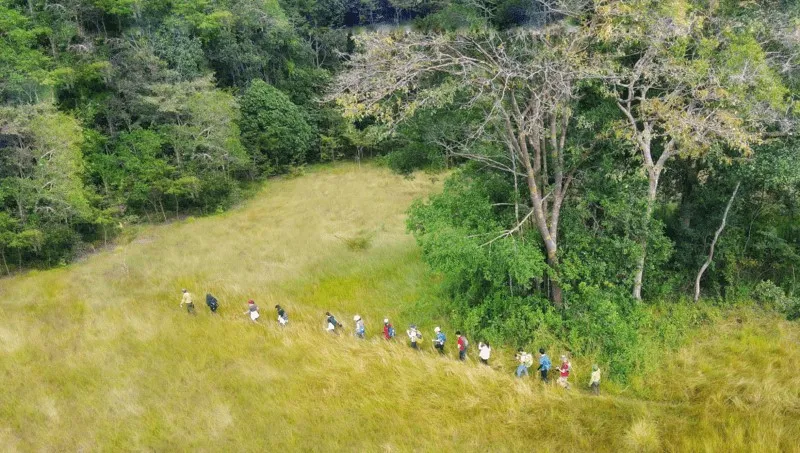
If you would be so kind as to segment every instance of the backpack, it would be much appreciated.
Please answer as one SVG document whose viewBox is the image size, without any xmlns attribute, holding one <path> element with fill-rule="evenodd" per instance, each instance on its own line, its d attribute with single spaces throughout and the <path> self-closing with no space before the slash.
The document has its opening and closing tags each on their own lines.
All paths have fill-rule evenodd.
<svg viewBox="0 0 800 453">
<path fill-rule="evenodd" d="M 389 339 L 390 338 L 394 338 L 395 336 L 395 331 L 394 327 L 390 324 L 388 330 Z"/>
<path fill-rule="evenodd" d="M 525 366 L 529 368 L 532 367 L 533 363 L 533 356 L 530 354 L 525 354 L 522 359 L 523 359 L 522 362 Z"/>
<path fill-rule="evenodd" d="M 212 312 L 216 312 L 216 311 L 218 307 L 218 302 L 216 298 L 210 294 L 206 294 L 206 302 L 208 306 Z"/>
</svg>

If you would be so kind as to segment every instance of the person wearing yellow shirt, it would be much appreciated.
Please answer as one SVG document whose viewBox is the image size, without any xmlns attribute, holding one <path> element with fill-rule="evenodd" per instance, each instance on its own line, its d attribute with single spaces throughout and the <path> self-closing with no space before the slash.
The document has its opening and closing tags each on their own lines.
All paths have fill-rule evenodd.
<svg viewBox="0 0 800 453">
<path fill-rule="evenodd" d="M 181 302 L 180 307 L 186 305 L 188 314 L 196 315 L 195 311 L 192 296 L 190 292 L 189 293 L 187 289 L 183 289 L 182 292 L 183 293 Z"/>
</svg>

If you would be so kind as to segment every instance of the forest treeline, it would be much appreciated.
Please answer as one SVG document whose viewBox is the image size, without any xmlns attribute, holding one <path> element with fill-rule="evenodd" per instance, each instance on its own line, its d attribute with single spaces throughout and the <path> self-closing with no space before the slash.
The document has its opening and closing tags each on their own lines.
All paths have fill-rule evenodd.
<svg viewBox="0 0 800 453">
<path fill-rule="evenodd" d="M 727 302 L 753 298 L 799 316 L 800 228 L 797 221 L 800 184 L 799 144 L 795 135 L 800 57 L 800 6 L 791 1 L 683 0 L 41 0 L 0 0 L 0 264 L 2 271 L 64 263 L 117 235 L 127 224 L 222 211 L 244 196 L 251 181 L 299 169 L 305 164 L 376 156 L 399 172 L 457 166 L 441 194 L 412 206 L 409 223 L 428 263 L 442 275 L 453 300 L 454 324 L 492 340 L 525 343 L 553 333 L 579 349 L 615 351 L 621 368 L 634 361 L 627 348 L 648 319 L 639 301 L 701 296 Z"/>
<path fill-rule="evenodd" d="M 6 273 L 18 268 L 59 265 L 117 234 L 124 225 L 144 221 L 163 221 L 179 215 L 217 212 L 239 199 L 248 182 L 307 164 L 362 156 L 373 141 L 361 128 L 345 122 L 333 106 L 323 106 L 318 100 L 353 44 L 349 37 L 359 26 L 406 21 L 433 8 L 421 2 L 368 0 L 224 0 L 220 1 L 80 0 L 1 0 L 0 5 L 0 269 Z"/>
<path fill-rule="evenodd" d="M 521 15 L 524 24 L 502 22 L 496 4 L 476 0 L 450 4 L 447 11 L 420 19 L 418 29 L 354 36 L 356 47 L 332 85 L 331 94 L 347 118 L 405 139 L 407 144 L 391 154 L 389 161 L 411 169 L 423 162 L 463 163 L 446 183 L 443 193 L 413 205 L 408 223 L 428 263 L 441 274 L 453 301 L 452 312 L 458 326 L 496 341 L 547 344 L 558 339 L 582 354 L 600 353 L 621 376 L 640 367 L 646 343 L 669 346 L 708 316 L 695 303 L 703 297 L 720 305 L 752 300 L 778 309 L 790 318 L 800 317 L 797 274 L 800 240 L 797 217 L 800 168 L 796 128 L 800 43 L 800 4 L 787 1 L 744 2 L 732 0 L 569 0 L 531 3 L 546 8 Z"/>
</svg>

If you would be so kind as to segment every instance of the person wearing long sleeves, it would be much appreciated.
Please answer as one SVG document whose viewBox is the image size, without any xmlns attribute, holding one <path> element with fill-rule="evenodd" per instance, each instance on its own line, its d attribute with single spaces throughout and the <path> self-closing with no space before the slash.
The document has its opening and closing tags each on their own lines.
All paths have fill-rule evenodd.
<svg viewBox="0 0 800 453">
<path fill-rule="evenodd" d="M 540 348 L 539 351 L 540 355 L 539 364 L 538 370 L 539 370 L 541 374 L 541 378 L 544 383 L 548 383 L 548 372 L 552 365 L 550 360 L 546 353 L 544 348 Z"/>
<path fill-rule="evenodd" d="M 196 314 L 192 296 L 190 292 L 186 289 L 182 289 L 182 299 L 180 303 L 180 307 L 186 305 L 188 313 L 194 315 Z"/>
</svg>

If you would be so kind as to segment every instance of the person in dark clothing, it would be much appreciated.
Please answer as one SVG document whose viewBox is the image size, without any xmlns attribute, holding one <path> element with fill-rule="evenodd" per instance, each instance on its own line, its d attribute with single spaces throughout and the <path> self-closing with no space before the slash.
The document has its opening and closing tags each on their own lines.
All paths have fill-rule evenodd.
<svg viewBox="0 0 800 453">
<path fill-rule="evenodd" d="M 541 374 L 541 378 L 544 383 L 548 383 L 548 372 L 552 365 L 550 360 L 546 353 L 544 348 L 539 348 L 540 357 L 539 362 L 540 364 L 538 368 Z"/>
<path fill-rule="evenodd" d="M 338 322 L 335 318 L 330 312 L 326 312 L 326 330 L 329 332 L 338 334 L 337 327 L 342 327 L 341 323 Z"/>
<path fill-rule="evenodd" d="M 206 303 L 212 313 L 216 313 L 216 312 L 218 308 L 218 301 L 214 296 L 207 292 L 206 297 Z"/>
<path fill-rule="evenodd" d="M 288 322 L 288 316 L 285 311 L 280 305 L 276 305 L 275 308 L 277 312 L 278 320 L 279 323 L 281 327 L 285 327 Z"/>
</svg>

